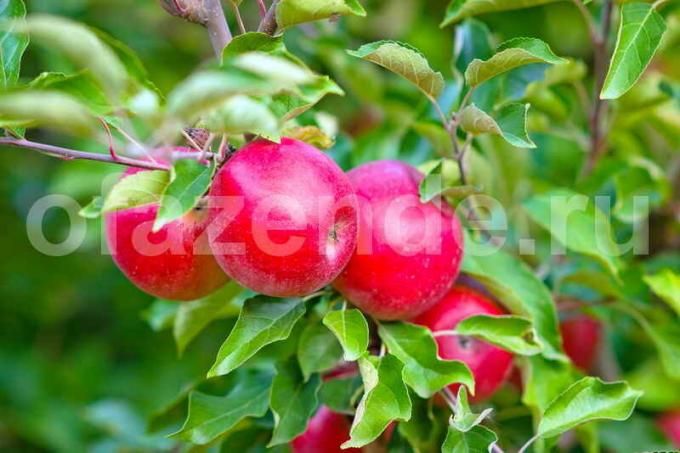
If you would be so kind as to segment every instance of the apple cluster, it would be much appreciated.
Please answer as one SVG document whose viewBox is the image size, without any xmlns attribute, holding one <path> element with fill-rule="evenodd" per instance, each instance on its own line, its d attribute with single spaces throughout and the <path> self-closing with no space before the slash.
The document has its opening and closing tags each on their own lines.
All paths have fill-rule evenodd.
<svg viewBox="0 0 680 453">
<path fill-rule="evenodd" d="M 152 228 L 159 206 L 151 203 L 106 214 L 106 236 L 115 262 L 132 283 L 147 293 L 167 300 L 190 301 L 209 295 L 230 279 L 255 292 L 276 297 L 306 296 L 330 285 L 355 306 L 375 320 L 406 320 L 429 328 L 433 332 L 452 331 L 461 320 L 479 314 L 498 315 L 505 313 L 480 286 L 456 283 L 464 250 L 462 228 L 452 208 L 440 198 L 424 204 L 418 194 L 423 174 L 404 162 L 383 160 L 364 164 L 344 173 L 331 158 L 307 143 L 284 137 L 279 144 L 264 140 L 252 141 L 234 154 L 217 172 L 206 200 L 180 218 L 153 232 Z M 485 401 L 510 377 L 514 363 L 512 353 L 476 338 L 453 335 L 435 335 L 441 359 L 462 360 L 470 369 L 477 383 L 473 402 Z M 324 407 L 313 417 L 306 432 L 292 442 L 293 451 L 340 451 L 339 445 L 349 437 L 349 421 Z M 584 372 L 592 366 L 600 331 L 598 322 L 588 318 L 568 321 L 562 325 L 566 351 Z M 142 170 L 129 169 L 126 176 Z M 449 387 L 456 393 L 459 383 Z"/>
</svg>

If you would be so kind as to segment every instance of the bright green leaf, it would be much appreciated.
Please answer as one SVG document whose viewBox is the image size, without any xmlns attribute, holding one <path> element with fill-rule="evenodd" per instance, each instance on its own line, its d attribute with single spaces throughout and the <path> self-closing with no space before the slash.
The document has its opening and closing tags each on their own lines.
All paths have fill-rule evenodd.
<svg viewBox="0 0 680 453">
<path fill-rule="evenodd" d="M 542 348 L 531 322 L 528 320 L 520 317 L 508 315 L 497 316 L 481 315 L 477 315 L 465 319 L 456 326 L 456 332 L 461 335 L 477 336 L 500 347 L 521 355 L 533 355 L 541 352 Z"/>
<path fill-rule="evenodd" d="M 169 182 L 170 175 L 168 171 L 155 170 L 153 171 L 143 171 L 124 177 L 115 184 L 107 196 L 101 212 L 109 212 L 119 210 L 160 202 L 162 194 Z"/>
<path fill-rule="evenodd" d="M 542 356 L 538 355 L 524 358 L 525 363 L 523 375 L 525 375 L 524 384 L 524 391 L 522 397 L 522 402 L 526 405 L 537 409 L 539 413 L 543 413 L 550 403 L 561 393 L 573 383 L 577 378 L 576 374 L 571 365 L 571 364 L 559 361 L 549 360 Z"/>
<path fill-rule="evenodd" d="M 487 13 L 527 8 L 537 6 L 554 2 L 559 0 L 451 0 L 447 8 L 444 19 L 441 25 L 443 27 L 454 24 L 465 18 Z"/>
<path fill-rule="evenodd" d="M 367 321 L 361 311 L 354 309 L 344 309 L 329 312 L 323 319 L 323 324 L 330 329 L 340 343 L 344 351 L 344 359 L 347 361 L 355 361 L 364 354 L 367 350 L 369 342 L 369 333 Z"/>
<path fill-rule="evenodd" d="M 310 379 L 304 379 L 295 361 L 290 360 L 277 367 L 277 373 L 273 381 L 270 402 L 270 406 L 274 415 L 275 425 L 269 447 L 287 442 L 304 432 L 310 419 L 318 406 L 318 393 L 321 386 L 321 378 L 317 373 Z"/>
<path fill-rule="evenodd" d="M 219 350 L 215 363 L 208 373 L 208 377 L 223 375 L 230 373 L 266 345 L 288 338 L 296 323 L 305 312 L 305 306 L 303 300 L 296 298 L 289 298 L 281 299 L 260 295 L 245 301 L 238 319 L 231 332 Z"/>
<path fill-rule="evenodd" d="M 645 282 L 652 290 L 656 294 L 680 315 L 680 275 L 674 272 L 670 269 L 667 268 L 656 274 L 644 276 L 643 278 Z"/>
<path fill-rule="evenodd" d="M 509 143 L 514 146 L 522 148 L 535 148 L 536 146 L 528 135 L 527 128 L 527 116 L 529 104 L 511 103 L 505 105 L 491 116 L 480 109 L 473 104 L 465 107 L 461 114 L 461 128 L 465 131 L 471 134 L 476 135 L 487 133 L 500 135 Z"/>
<path fill-rule="evenodd" d="M 281 135 L 305 142 L 319 149 L 324 150 L 331 148 L 335 144 L 334 140 L 317 126 L 296 126 L 285 129 Z"/>
<path fill-rule="evenodd" d="M 280 0 L 276 12 L 276 18 L 279 28 L 285 28 L 303 23 L 327 19 L 340 15 L 366 16 L 366 12 L 357 0 Z"/>
<path fill-rule="evenodd" d="M 545 42 L 535 38 L 514 38 L 501 44 L 494 55 L 490 58 L 484 61 L 477 59 L 473 60 L 468 66 L 465 72 L 465 79 L 468 84 L 474 87 L 494 77 L 517 67 L 532 63 L 541 63 L 558 64 L 567 63 L 566 59 L 556 56 Z"/>
<path fill-rule="evenodd" d="M 390 352 L 404 363 L 403 378 L 405 383 L 411 387 L 421 398 L 428 398 L 443 388 L 453 383 L 462 383 L 474 392 L 474 380 L 470 371 L 463 362 L 443 360 L 438 357 L 437 345 L 431 333 L 427 328 L 407 323 L 384 323 L 379 326 L 379 334 Z"/>
<path fill-rule="evenodd" d="M 497 435 L 489 429 L 481 425 L 477 425 L 467 432 L 458 431 L 454 426 L 449 426 L 446 438 L 441 448 L 442 453 L 488 453 L 492 445 L 498 441 Z"/>
<path fill-rule="evenodd" d="M 351 55 L 375 63 L 405 78 L 414 84 L 428 96 L 433 99 L 439 95 L 444 87 L 444 80 L 442 74 L 433 70 L 425 57 L 420 51 L 409 45 L 401 42 L 383 40 L 363 45 L 357 51 L 347 51 Z"/>
<path fill-rule="evenodd" d="M 0 21 L 8 21 L 8 26 L 0 29 L 0 88 L 5 88 L 9 87 L 17 82 L 19 76 L 22 56 L 29 42 L 29 38 L 26 34 L 18 33 L 13 30 L 15 22 L 23 19 L 26 14 L 26 10 L 23 0 L 8 0 L 0 3 Z"/>
<path fill-rule="evenodd" d="M 248 133 L 258 135 L 274 141 L 279 141 L 279 120 L 270 110 L 265 103 L 247 96 L 236 95 L 226 100 L 220 105 L 207 113 L 200 123 L 201 126 L 215 133 L 223 133 L 229 135 L 238 135 Z"/>
<path fill-rule="evenodd" d="M 319 322 L 310 322 L 302 332 L 298 345 L 298 360 L 305 379 L 308 380 L 312 373 L 325 371 L 334 367 L 342 358 L 343 352 L 342 348 L 332 333 Z"/>
<path fill-rule="evenodd" d="M 142 317 L 149 325 L 154 332 L 158 332 L 172 327 L 174 323 L 176 315 L 180 307 L 179 303 L 175 301 L 170 301 L 157 299 L 142 313 Z"/>
<path fill-rule="evenodd" d="M 621 8 L 621 18 L 616 46 L 600 97 L 604 99 L 614 99 L 618 98 L 628 91 L 637 81 L 650 63 L 661 42 L 662 37 L 666 29 L 666 25 L 661 15 L 655 10 L 653 5 L 648 3 L 632 2 L 623 4 Z"/>
<path fill-rule="evenodd" d="M 481 423 L 485 418 L 489 416 L 493 409 L 489 408 L 483 410 L 482 413 L 478 414 L 472 412 L 469 405 L 467 391 L 465 386 L 461 386 L 458 391 L 454 413 L 449 423 L 457 430 L 463 432 L 468 432 Z"/>
<path fill-rule="evenodd" d="M 101 217 L 101 211 L 103 207 L 104 203 L 104 198 L 100 196 L 95 196 L 90 203 L 89 203 L 80 210 L 78 214 L 82 217 L 88 219 L 95 219 Z"/>
<path fill-rule="evenodd" d="M 273 112 L 279 117 L 281 121 L 287 121 L 300 115 L 315 105 L 325 96 L 329 94 L 333 94 L 343 96 L 344 92 L 338 85 L 327 76 L 317 76 L 313 82 L 302 86 L 298 87 L 298 92 L 294 94 L 282 93 L 273 96 L 270 106 Z"/>
<path fill-rule="evenodd" d="M 551 437 L 556 436 L 586 422 L 605 419 L 618 420 L 625 420 L 630 416 L 641 393 L 631 388 L 624 382 L 607 383 L 597 378 L 591 377 L 585 377 L 572 385 L 557 397 L 547 408 L 538 426 L 537 435 L 544 437 Z"/>
<path fill-rule="evenodd" d="M 83 71 L 79 73 L 68 75 L 61 73 L 45 72 L 29 83 L 29 88 L 37 90 L 48 90 L 61 92 L 69 95 L 84 105 L 88 107 L 93 115 L 102 116 L 110 114 L 114 108 L 108 100 L 105 94 L 88 71 Z"/>
</svg>

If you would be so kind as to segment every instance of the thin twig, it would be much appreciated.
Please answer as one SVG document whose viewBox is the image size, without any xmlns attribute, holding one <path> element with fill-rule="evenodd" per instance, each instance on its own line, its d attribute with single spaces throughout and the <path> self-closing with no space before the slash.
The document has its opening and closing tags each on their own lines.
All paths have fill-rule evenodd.
<svg viewBox="0 0 680 453">
<path fill-rule="evenodd" d="M 113 139 L 110 128 L 109 127 L 106 121 L 102 118 L 98 118 L 98 119 L 104 128 L 107 136 L 109 148 L 109 153 L 111 157 L 115 160 L 119 159 L 115 150 Z"/>
<path fill-rule="evenodd" d="M 240 33 L 245 35 L 246 31 L 247 31 L 242 18 L 240 12 L 239 8 L 237 4 L 233 2 L 230 2 L 236 18 Z"/>
<path fill-rule="evenodd" d="M 267 8 L 264 2 L 264 0 L 257 0 L 258 7 L 259 9 L 260 17 L 263 18 L 265 17 L 267 10 Z"/>
<path fill-rule="evenodd" d="M 270 7 L 263 18 L 258 27 L 258 31 L 269 35 L 273 35 L 277 32 L 278 25 L 276 21 L 276 9 L 280 0 L 273 0 L 273 1 Z"/>
</svg>

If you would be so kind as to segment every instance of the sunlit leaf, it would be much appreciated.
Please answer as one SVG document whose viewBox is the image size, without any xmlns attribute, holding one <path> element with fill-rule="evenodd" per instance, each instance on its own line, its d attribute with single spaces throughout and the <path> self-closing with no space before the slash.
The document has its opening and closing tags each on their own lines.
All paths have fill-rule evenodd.
<svg viewBox="0 0 680 453">
<path fill-rule="evenodd" d="M 303 23 L 326 19 L 341 15 L 365 16 L 366 12 L 361 5 L 358 0 L 281 0 L 277 6 L 276 17 L 279 28 L 284 28 Z"/>
<path fill-rule="evenodd" d="M 454 426 L 449 426 L 446 438 L 441 448 L 442 453 L 489 453 L 490 447 L 498 441 L 497 435 L 489 429 L 481 425 L 477 425 L 470 430 L 465 432 L 457 430 Z"/>
<path fill-rule="evenodd" d="M 236 95 L 228 99 L 214 109 L 208 112 L 199 124 L 212 132 L 233 135 L 248 133 L 262 136 L 274 141 L 279 141 L 279 120 L 270 110 L 265 103 L 247 96 Z"/>
<path fill-rule="evenodd" d="M 138 206 L 160 202 L 162 194 L 169 182 L 170 176 L 169 172 L 165 171 L 156 170 L 154 171 L 143 171 L 127 176 L 116 183 L 107 196 L 101 212 L 108 212 L 130 208 Z"/>
<path fill-rule="evenodd" d="M 490 115 L 480 109 L 473 104 L 466 107 L 461 114 L 461 128 L 466 131 L 474 135 L 486 133 L 501 135 L 507 142 L 514 146 L 524 148 L 535 148 L 536 146 L 528 135 L 527 128 L 527 116 L 529 104 L 510 103 L 504 106 L 492 115 Z"/>
<path fill-rule="evenodd" d="M 656 294 L 680 315 L 680 275 L 674 272 L 670 269 L 665 269 L 656 274 L 644 276 L 643 278 L 645 282 L 652 290 Z"/>
<path fill-rule="evenodd" d="M 88 71 L 84 71 L 79 73 L 68 75 L 61 73 L 48 72 L 40 74 L 37 78 L 30 82 L 29 87 L 36 90 L 46 90 L 62 92 L 71 96 L 78 101 L 89 108 L 93 115 L 102 116 L 109 114 L 114 108 L 108 100 L 105 94 Z"/>
<path fill-rule="evenodd" d="M 465 18 L 474 16 L 486 13 L 519 9 L 528 8 L 554 2 L 558 0 L 451 0 L 447 8 L 444 19 L 441 25 L 442 27 L 457 23 Z"/>
<path fill-rule="evenodd" d="M 457 334 L 464 335 L 477 336 L 500 347 L 520 355 L 533 355 L 541 352 L 543 348 L 535 336 L 535 331 L 530 321 L 521 317 L 506 315 L 499 316 L 477 315 L 465 319 L 456 326 Z"/>
</svg>

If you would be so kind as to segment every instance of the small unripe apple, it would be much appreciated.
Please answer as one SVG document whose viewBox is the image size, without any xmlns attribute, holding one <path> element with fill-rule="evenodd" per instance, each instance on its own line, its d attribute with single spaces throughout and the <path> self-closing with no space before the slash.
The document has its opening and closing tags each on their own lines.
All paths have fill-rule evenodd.
<svg viewBox="0 0 680 453">
<path fill-rule="evenodd" d="M 470 399 L 475 402 L 479 402 L 489 398 L 509 377 L 513 363 L 513 355 L 505 350 L 476 338 L 456 335 L 443 335 L 436 337 L 439 356 L 443 359 L 462 361 L 470 368 L 475 380 L 475 395 Z M 454 330 L 460 321 L 475 315 L 501 315 L 505 312 L 490 299 L 478 292 L 466 287 L 456 285 L 434 306 L 413 321 L 428 328 L 434 333 L 447 330 Z M 461 384 L 453 384 L 449 387 L 455 394 Z"/>
<path fill-rule="evenodd" d="M 586 315 L 582 315 L 566 320 L 560 323 L 560 329 L 563 341 L 563 347 L 567 356 L 571 359 L 575 366 L 584 372 L 589 372 L 592 368 L 598 353 L 600 343 L 602 334 L 602 325 L 598 320 Z"/>
<path fill-rule="evenodd" d="M 227 282 L 228 278 L 218 265 L 210 251 L 205 230 L 207 226 L 208 214 L 206 207 L 201 204 L 180 218 L 165 225 L 157 232 L 151 232 L 160 204 L 154 203 L 107 213 L 104 217 L 106 239 L 114 261 L 131 282 L 144 291 L 157 297 L 170 300 L 187 301 L 198 299 L 212 293 Z M 143 170 L 131 168 L 124 173 L 123 178 Z"/>
<path fill-rule="evenodd" d="M 348 419 L 341 414 L 332 411 L 323 405 L 311 419 L 308 424 L 306 431 L 291 442 L 291 446 L 294 453 L 340 453 L 345 452 L 356 453 L 360 453 L 361 449 L 354 448 L 342 449 L 339 447 L 350 438 L 350 429 L 351 425 Z"/>
<path fill-rule="evenodd" d="M 331 158 L 306 143 L 284 137 L 279 144 L 264 140 L 254 141 L 239 150 L 221 169 L 215 177 L 210 193 L 211 224 L 209 230 L 210 245 L 217 260 L 227 274 L 242 285 L 259 293 L 279 297 L 307 295 L 327 285 L 338 275 L 347 263 L 356 244 L 357 232 L 357 210 L 356 197 L 347 177 Z"/>
<path fill-rule="evenodd" d="M 671 440 L 673 444 L 676 448 L 680 449 L 680 409 L 668 411 L 659 416 L 657 420 L 657 424 L 667 438 Z"/>
<path fill-rule="evenodd" d="M 445 294 L 458 274 L 463 253 L 463 241 L 461 227 L 451 208 L 440 200 L 423 204 L 420 200 L 418 188 L 423 175 L 410 165 L 397 161 L 378 161 L 362 165 L 347 173 L 357 195 L 359 202 L 359 237 L 356 248 L 348 265 L 333 284 L 347 299 L 366 313 L 377 319 L 388 320 L 401 320 L 414 317 L 428 309 Z"/>
</svg>

